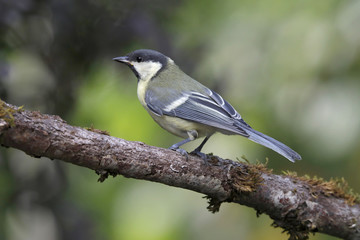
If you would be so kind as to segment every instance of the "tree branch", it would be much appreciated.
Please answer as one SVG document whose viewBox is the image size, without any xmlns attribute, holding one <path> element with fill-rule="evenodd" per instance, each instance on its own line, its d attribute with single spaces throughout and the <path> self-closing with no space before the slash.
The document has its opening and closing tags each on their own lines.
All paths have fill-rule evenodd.
<svg viewBox="0 0 360 240">
<path fill-rule="evenodd" d="M 140 142 L 133 142 L 109 136 L 105 133 L 94 129 L 87 130 L 82 128 L 69 125 L 59 117 L 24 110 L 1 101 L 0 106 L 0 142 L 3 146 L 17 148 L 34 157 L 47 157 L 51 159 L 56 159 L 92 169 L 98 173 L 102 182 L 108 174 L 115 175 L 119 174 L 127 177 L 158 182 L 168 185 L 192 190 L 207 195 L 210 203 L 209 210 L 214 212 L 218 210 L 222 202 L 234 202 L 254 208 L 259 213 L 267 213 L 274 221 L 274 225 L 281 227 L 290 234 L 290 239 L 307 239 L 309 232 L 319 232 L 346 239 L 360 239 L 360 206 L 358 200 L 352 195 L 343 191 L 338 182 L 332 181 L 326 182 L 320 179 L 313 179 L 302 177 L 298 177 L 293 174 L 285 175 L 275 175 L 262 164 L 254 165 L 226 160 L 213 156 L 208 156 L 209 165 L 197 157 L 189 155 L 188 161 L 181 155 L 173 151 L 147 145 Z"/>
</svg>

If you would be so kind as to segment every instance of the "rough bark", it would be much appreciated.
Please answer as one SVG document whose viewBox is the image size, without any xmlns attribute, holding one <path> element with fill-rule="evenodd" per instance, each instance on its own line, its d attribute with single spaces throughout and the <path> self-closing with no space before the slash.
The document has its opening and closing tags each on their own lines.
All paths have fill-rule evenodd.
<svg viewBox="0 0 360 240">
<path fill-rule="evenodd" d="M 274 175 L 263 164 L 254 165 L 226 160 L 213 156 L 208 156 L 208 164 L 198 157 L 190 155 L 188 159 L 173 151 L 147 145 L 140 142 L 132 142 L 110 136 L 103 132 L 97 130 L 71 126 L 59 117 L 20 109 L 14 106 L 1 102 L 0 115 L 0 142 L 2 146 L 15 148 L 35 157 L 46 157 L 52 159 L 56 159 L 92 169 L 98 173 L 102 182 L 108 174 L 115 175 L 119 174 L 127 177 L 158 182 L 168 185 L 192 190 L 207 195 L 210 204 L 209 209 L 214 212 L 219 209 L 221 202 L 232 202 L 248 206 L 256 209 L 258 213 L 267 213 L 274 221 L 274 225 L 281 227 L 290 234 L 290 239 L 306 239 L 310 232 L 320 232 L 345 239 L 360 239 L 360 206 L 357 199 L 337 186 L 336 182 L 326 182 L 319 179 L 312 179 L 291 175 Z"/>
</svg>

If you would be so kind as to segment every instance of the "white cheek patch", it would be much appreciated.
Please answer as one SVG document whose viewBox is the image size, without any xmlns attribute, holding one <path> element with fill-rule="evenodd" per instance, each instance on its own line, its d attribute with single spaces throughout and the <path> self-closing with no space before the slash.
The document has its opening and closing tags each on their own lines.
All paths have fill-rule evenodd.
<svg viewBox="0 0 360 240">
<path fill-rule="evenodd" d="M 131 63 L 140 77 L 140 80 L 144 81 L 148 81 L 149 80 L 156 75 L 159 70 L 161 69 L 162 65 L 162 63 L 149 61 L 150 62 L 143 62 L 137 63 L 139 62 L 133 62 Z"/>
</svg>

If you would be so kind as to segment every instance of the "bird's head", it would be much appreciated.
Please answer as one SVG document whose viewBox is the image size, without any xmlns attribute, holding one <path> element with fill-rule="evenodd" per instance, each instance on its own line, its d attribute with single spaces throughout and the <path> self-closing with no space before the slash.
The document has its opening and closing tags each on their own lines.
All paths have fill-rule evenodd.
<svg viewBox="0 0 360 240">
<path fill-rule="evenodd" d="M 174 62 L 170 58 L 156 51 L 152 50 L 145 49 L 141 49 L 132 52 L 124 56 L 113 58 L 113 60 L 123 63 L 129 66 L 134 73 L 138 79 L 138 81 L 147 81 L 151 79 L 161 72 L 166 67 L 169 62 Z"/>
</svg>

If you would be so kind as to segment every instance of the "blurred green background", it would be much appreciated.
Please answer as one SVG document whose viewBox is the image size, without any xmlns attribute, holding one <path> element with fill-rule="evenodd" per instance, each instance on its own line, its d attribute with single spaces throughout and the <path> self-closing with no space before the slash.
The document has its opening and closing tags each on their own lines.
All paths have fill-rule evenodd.
<svg viewBox="0 0 360 240">
<path fill-rule="evenodd" d="M 120 56 L 139 48 L 155 49 L 171 57 L 188 74 L 218 92 L 232 104 L 252 127 L 286 143 L 302 155 L 303 160 L 294 164 L 272 151 L 238 136 L 215 135 L 203 149 L 225 158 L 237 159 L 243 155 L 252 162 L 269 160 L 269 166 L 276 174 L 288 170 L 325 178 L 344 177 L 356 192 L 360 192 L 360 134 L 360 0 L 299 1 L 278 0 L 268 1 L 231 0 L 225 1 L 186 0 L 182 1 L 108 0 L 0 0 L 0 96 L 8 102 L 45 113 L 61 115 L 69 124 L 106 130 L 114 136 L 166 148 L 179 140 L 156 125 L 137 100 L 136 91 L 136 78 L 128 68 L 112 61 L 113 57 Z M 93 171 L 57 161 L 32 158 L 17 150 L 0 148 L 0 239 L 15 240 L 80 240 L 147 239 L 151 240 L 212 239 L 288 239 L 281 231 L 270 226 L 272 221 L 265 214 L 257 218 L 254 210 L 234 204 L 223 204 L 219 213 L 212 214 L 206 210 L 206 201 L 200 194 L 159 184 L 120 177 L 110 178 L 103 183 L 97 183 L 98 177 Z M 318 234 L 309 238 L 327 240 L 336 238 Z M 185 145 L 185 150 L 192 150 L 199 141 Z"/>
</svg>

